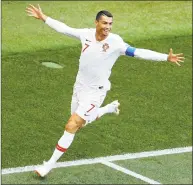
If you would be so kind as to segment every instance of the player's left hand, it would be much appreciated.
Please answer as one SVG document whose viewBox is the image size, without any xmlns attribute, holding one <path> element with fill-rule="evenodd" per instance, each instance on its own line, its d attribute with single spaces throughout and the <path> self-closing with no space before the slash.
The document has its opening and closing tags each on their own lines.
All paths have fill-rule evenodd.
<svg viewBox="0 0 193 185">
<path fill-rule="evenodd" d="M 173 54 L 173 51 L 171 47 L 170 50 L 167 61 L 175 63 L 179 66 L 181 66 L 180 62 L 184 62 L 185 58 L 183 57 L 183 53 L 175 54 Z"/>
</svg>

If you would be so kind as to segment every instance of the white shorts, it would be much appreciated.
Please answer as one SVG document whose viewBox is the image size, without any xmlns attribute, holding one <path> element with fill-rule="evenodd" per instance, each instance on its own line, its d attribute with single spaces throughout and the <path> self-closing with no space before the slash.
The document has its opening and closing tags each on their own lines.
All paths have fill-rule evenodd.
<svg viewBox="0 0 193 185">
<path fill-rule="evenodd" d="M 98 109 L 102 104 L 106 96 L 107 92 L 107 91 L 102 88 L 98 87 L 99 88 L 92 88 L 85 86 L 79 85 L 75 85 L 73 91 L 72 99 L 71 104 L 71 114 L 76 113 L 88 123 L 96 119 L 98 115 Z"/>
</svg>

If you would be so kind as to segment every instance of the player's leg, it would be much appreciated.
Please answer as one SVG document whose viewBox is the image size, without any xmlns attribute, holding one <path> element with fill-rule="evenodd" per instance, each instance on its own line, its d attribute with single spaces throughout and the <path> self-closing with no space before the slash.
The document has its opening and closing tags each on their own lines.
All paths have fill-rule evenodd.
<svg viewBox="0 0 193 185">
<path fill-rule="evenodd" d="M 95 104 L 93 103 L 88 103 L 84 105 L 78 106 L 76 99 L 73 99 L 71 106 L 71 110 L 72 114 L 65 127 L 65 129 L 64 133 L 58 142 L 52 156 L 51 157 L 49 161 L 43 163 L 45 164 L 41 166 L 35 170 L 38 175 L 42 177 L 43 177 L 48 174 L 51 169 L 52 169 L 59 158 L 65 153 L 72 143 L 74 139 L 75 133 L 81 128 L 88 123 L 90 123 L 94 121 L 97 117 L 101 117 L 103 115 L 107 113 L 118 112 L 118 108 L 119 104 L 117 100 L 101 108 L 97 108 L 99 107 Z"/>
<path fill-rule="evenodd" d="M 71 116 L 66 125 L 65 128 L 63 136 L 59 139 L 58 143 L 56 146 L 56 148 L 52 156 L 48 162 L 51 163 L 55 163 L 69 147 L 74 139 L 75 133 L 78 129 L 82 127 L 82 123 L 83 125 L 85 122 L 84 120 L 75 113 L 78 107 L 78 99 L 77 94 L 74 90 L 71 102 Z"/>
<path fill-rule="evenodd" d="M 83 94 L 79 93 L 79 97 L 82 101 L 78 102 L 78 97 L 73 94 L 71 106 L 71 112 L 72 114 L 65 127 L 65 130 L 63 135 L 59 140 L 54 152 L 49 161 L 44 163 L 45 164 L 41 166 L 35 170 L 41 177 L 44 177 L 54 166 L 56 162 L 63 154 L 69 147 L 72 143 L 74 139 L 75 133 L 87 123 L 89 123 L 96 119 L 98 115 L 98 112 L 100 112 L 100 116 L 105 114 L 105 108 L 101 111 L 99 111 L 99 105 L 101 105 L 103 101 L 105 96 L 103 94 L 102 99 L 99 95 L 95 96 L 98 101 L 94 101 L 95 97 L 90 96 L 88 95 L 93 94 L 93 92 L 87 93 L 84 92 Z M 107 112 L 112 112 L 109 107 L 108 108 Z M 99 96 L 100 100 L 99 102 L 99 99 L 97 99 Z M 95 103 L 90 103 L 92 102 L 97 102 Z"/>
<path fill-rule="evenodd" d="M 43 162 L 45 163 L 34 171 L 38 174 L 38 175 L 42 177 L 46 175 L 54 166 L 54 165 L 58 159 L 65 153 L 72 143 L 74 139 L 75 133 L 78 129 L 82 127 L 82 123 L 83 124 L 86 122 L 75 113 L 78 107 L 78 98 L 76 92 L 74 88 L 71 104 L 71 116 L 66 125 L 65 128 L 64 132 L 62 136 L 59 140 L 53 153 L 49 161 L 45 162 Z"/>
<path fill-rule="evenodd" d="M 85 123 L 89 121 L 90 117 L 90 115 L 97 114 L 98 107 L 90 102 L 92 101 L 90 97 L 86 95 L 86 91 L 85 93 L 77 93 L 79 94 L 79 98 L 73 94 L 71 105 L 71 112 L 73 113 L 67 123 L 65 127 L 65 130 L 63 135 L 59 140 L 57 144 L 53 154 L 48 162 L 46 162 L 41 166 L 35 170 L 38 175 L 42 177 L 43 177 L 49 173 L 49 172 L 54 166 L 56 162 L 70 146 L 72 144 L 76 132 L 85 125 Z M 79 102 L 78 99 L 82 99 Z M 87 98 L 82 98 L 85 97 Z M 78 109 L 77 107 L 78 104 Z"/>
<path fill-rule="evenodd" d="M 98 111 L 98 118 L 99 118 L 108 113 L 116 113 L 114 114 L 119 115 L 120 110 L 119 109 L 120 104 L 118 100 L 116 100 L 112 102 L 103 107 L 100 107 Z"/>
<path fill-rule="evenodd" d="M 98 120 L 100 118 L 104 115 L 106 114 L 113 113 L 117 115 L 119 115 L 120 109 L 119 111 L 120 102 L 119 104 L 118 100 L 116 100 L 112 102 L 103 107 L 97 108 L 97 111 L 91 115 L 90 114 L 89 120 L 86 122 L 85 127 L 89 122 L 89 124 L 93 122 L 94 121 Z"/>
<path fill-rule="evenodd" d="M 106 97 L 107 91 L 103 90 L 97 90 L 94 92 L 92 92 L 92 99 L 95 105 L 96 105 L 100 108 L 97 109 L 97 114 L 96 112 L 91 115 L 88 123 L 87 121 L 86 124 L 90 123 L 98 119 L 104 115 L 106 114 L 113 113 L 117 115 L 118 115 L 120 111 L 119 109 L 120 103 L 116 100 L 106 105 L 107 106 L 100 107 L 103 103 Z"/>
<path fill-rule="evenodd" d="M 84 123 L 84 119 L 83 121 L 82 118 L 81 118 L 75 113 L 78 107 L 78 99 L 76 91 L 74 91 L 73 94 L 71 102 L 71 116 L 66 125 L 65 128 L 63 136 L 61 137 L 52 156 L 49 161 L 49 162 L 54 163 L 59 159 L 64 152 L 68 149 L 72 142 L 74 138 L 76 132 L 78 128 L 76 124 L 80 124 L 80 125 Z M 80 127 L 82 127 L 81 125 Z"/>
<path fill-rule="evenodd" d="M 54 166 L 57 161 L 67 150 L 72 143 L 74 139 L 75 134 L 77 131 L 78 130 L 83 127 L 86 121 L 79 116 L 79 115 L 75 113 L 73 114 L 72 114 L 65 127 L 65 129 L 64 133 L 60 139 L 59 140 L 53 153 L 53 154 L 49 160 L 50 161 L 44 162 L 45 163 L 34 171 L 40 176 L 43 177 L 49 173 L 49 172 Z"/>
</svg>

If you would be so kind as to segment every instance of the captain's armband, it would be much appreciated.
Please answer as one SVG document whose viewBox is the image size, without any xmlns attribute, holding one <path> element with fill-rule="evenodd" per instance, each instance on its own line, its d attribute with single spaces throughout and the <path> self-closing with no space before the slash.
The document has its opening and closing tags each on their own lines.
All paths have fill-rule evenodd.
<svg viewBox="0 0 193 185">
<path fill-rule="evenodd" d="M 125 54 L 125 55 L 129 56 L 134 57 L 134 53 L 136 49 L 137 48 L 131 47 L 130 46 L 126 49 Z"/>
</svg>

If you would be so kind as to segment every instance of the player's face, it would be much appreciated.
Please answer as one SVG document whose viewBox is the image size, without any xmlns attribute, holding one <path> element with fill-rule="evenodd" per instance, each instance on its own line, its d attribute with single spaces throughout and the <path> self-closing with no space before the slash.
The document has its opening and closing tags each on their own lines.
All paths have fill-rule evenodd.
<svg viewBox="0 0 193 185">
<path fill-rule="evenodd" d="M 101 16 L 98 22 L 97 20 L 95 21 L 96 27 L 96 31 L 98 34 L 102 34 L 104 36 L 108 36 L 108 35 L 112 28 L 113 19 L 112 17 L 102 16 Z"/>
</svg>

